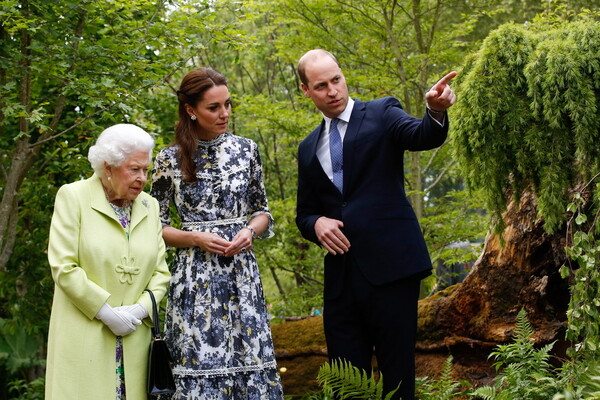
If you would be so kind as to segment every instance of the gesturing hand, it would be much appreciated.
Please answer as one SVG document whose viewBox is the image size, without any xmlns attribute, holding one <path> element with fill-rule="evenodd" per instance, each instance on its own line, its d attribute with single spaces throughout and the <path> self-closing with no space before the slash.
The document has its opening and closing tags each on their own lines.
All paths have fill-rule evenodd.
<svg viewBox="0 0 600 400">
<path fill-rule="evenodd" d="M 450 87 L 449 82 L 458 74 L 455 70 L 446 75 L 435 84 L 425 95 L 425 97 L 428 108 L 435 111 L 444 111 L 453 105 L 456 100 L 456 96 Z"/>
</svg>

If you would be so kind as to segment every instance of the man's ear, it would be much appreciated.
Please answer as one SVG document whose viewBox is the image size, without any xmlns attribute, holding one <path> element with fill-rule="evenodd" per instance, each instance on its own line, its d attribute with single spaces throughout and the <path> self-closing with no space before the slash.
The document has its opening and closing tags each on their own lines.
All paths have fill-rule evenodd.
<svg viewBox="0 0 600 400">
<path fill-rule="evenodd" d="M 308 92 L 309 90 L 307 86 L 303 83 L 301 83 L 301 88 L 305 96 L 309 98 L 310 96 Z"/>
</svg>

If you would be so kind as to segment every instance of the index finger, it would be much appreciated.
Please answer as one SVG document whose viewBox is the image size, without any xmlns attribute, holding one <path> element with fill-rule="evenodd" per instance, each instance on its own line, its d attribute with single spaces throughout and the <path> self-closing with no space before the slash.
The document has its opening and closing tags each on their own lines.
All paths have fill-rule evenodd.
<svg viewBox="0 0 600 400">
<path fill-rule="evenodd" d="M 453 78 L 457 76 L 457 71 L 452 71 L 439 80 L 434 86 L 434 87 L 443 86 L 447 85 Z"/>
</svg>

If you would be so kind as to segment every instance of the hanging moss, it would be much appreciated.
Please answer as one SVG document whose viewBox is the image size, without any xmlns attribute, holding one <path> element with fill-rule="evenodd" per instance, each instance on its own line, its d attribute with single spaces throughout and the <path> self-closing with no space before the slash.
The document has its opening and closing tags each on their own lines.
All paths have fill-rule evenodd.
<svg viewBox="0 0 600 400">
<path fill-rule="evenodd" d="M 600 73 L 600 24 L 592 21 L 578 21 L 553 27 L 505 25 L 490 34 L 479 51 L 465 67 L 457 89 L 459 100 L 453 112 L 454 151 L 470 187 L 483 189 L 489 208 L 494 213 L 497 231 L 503 229 L 501 216 L 511 195 L 518 199 L 525 188 L 531 189 L 538 198 L 538 214 L 544 218 L 545 229 L 552 233 L 564 222 L 569 190 L 584 178 L 594 176 L 600 164 L 600 123 L 598 90 Z"/>
</svg>

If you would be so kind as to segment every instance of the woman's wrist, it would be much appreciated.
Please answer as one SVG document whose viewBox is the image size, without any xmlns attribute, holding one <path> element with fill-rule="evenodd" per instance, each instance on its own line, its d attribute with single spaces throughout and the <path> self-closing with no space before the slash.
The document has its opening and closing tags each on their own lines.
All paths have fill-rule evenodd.
<svg viewBox="0 0 600 400">
<path fill-rule="evenodd" d="M 250 225 L 246 225 L 243 229 L 247 229 L 251 232 L 252 236 L 252 239 L 255 239 L 257 236 L 255 229 L 251 226 Z"/>
</svg>

